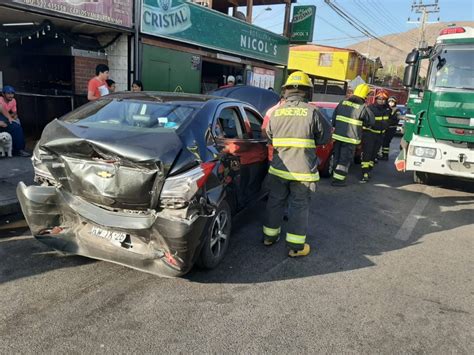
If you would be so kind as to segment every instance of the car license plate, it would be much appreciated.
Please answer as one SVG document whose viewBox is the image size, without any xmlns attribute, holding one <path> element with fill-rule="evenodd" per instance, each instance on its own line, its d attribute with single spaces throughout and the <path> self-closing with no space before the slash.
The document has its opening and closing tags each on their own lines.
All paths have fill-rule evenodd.
<svg viewBox="0 0 474 355">
<path fill-rule="evenodd" d="M 126 233 L 107 230 L 97 227 L 93 226 L 91 230 L 91 234 L 97 237 L 99 237 L 108 240 L 112 242 L 122 243 L 125 239 L 126 237 Z"/>
</svg>

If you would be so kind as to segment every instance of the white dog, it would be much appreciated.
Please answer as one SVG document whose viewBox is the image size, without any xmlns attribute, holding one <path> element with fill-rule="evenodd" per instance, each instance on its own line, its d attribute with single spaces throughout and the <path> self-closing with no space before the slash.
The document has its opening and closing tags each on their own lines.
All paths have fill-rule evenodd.
<svg viewBox="0 0 474 355">
<path fill-rule="evenodd" d="M 7 132 L 1 132 L 0 135 L 0 156 L 4 157 L 9 156 L 7 157 L 12 157 L 12 136 Z"/>
</svg>

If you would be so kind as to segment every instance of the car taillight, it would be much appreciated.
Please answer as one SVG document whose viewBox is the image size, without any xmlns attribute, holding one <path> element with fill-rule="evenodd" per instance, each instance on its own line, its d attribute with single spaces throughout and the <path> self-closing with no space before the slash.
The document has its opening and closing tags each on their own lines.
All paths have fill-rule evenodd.
<svg viewBox="0 0 474 355">
<path fill-rule="evenodd" d="M 191 199 L 192 199 L 199 189 L 203 187 L 215 166 L 217 162 L 208 162 L 206 163 L 202 163 L 198 166 L 183 173 L 175 176 L 169 177 L 165 180 L 160 196 L 161 207 L 176 209 L 186 207 Z"/>
<path fill-rule="evenodd" d="M 442 29 L 439 34 L 440 35 L 446 35 L 451 34 L 464 33 L 466 32 L 465 28 L 461 27 L 447 27 L 449 28 Z"/>
</svg>

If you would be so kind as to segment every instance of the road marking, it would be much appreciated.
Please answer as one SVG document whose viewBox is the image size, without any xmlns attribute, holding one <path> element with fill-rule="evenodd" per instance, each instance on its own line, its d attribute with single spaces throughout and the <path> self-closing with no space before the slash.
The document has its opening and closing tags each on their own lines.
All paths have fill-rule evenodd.
<svg viewBox="0 0 474 355">
<path fill-rule="evenodd" d="M 423 218 L 422 213 L 429 201 L 430 197 L 426 194 L 422 194 L 410 212 L 402 225 L 394 237 L 396 239 L 404 241 L 408 241 L 419 219 Z"/>
</svg>

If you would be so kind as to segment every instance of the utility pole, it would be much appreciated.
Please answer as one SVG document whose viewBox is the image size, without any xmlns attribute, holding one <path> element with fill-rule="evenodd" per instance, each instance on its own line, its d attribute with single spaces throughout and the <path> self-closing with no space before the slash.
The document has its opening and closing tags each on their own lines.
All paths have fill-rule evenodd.
<svg viewBox="0 0 474 355">
<path fill-rule="evenodd" d="M 439 13 L 440 11 L 438 0 L 434 0 L 434 3 L 427 4 L 423 4 L 423 0 L 413 0 L 413 3 L 411 7 L 411 11 L 422 15 L 418 19 L 418 21 L 414 22 L 410 21 L 410 18 L 408 18 L 408 23 L 419 23 L 420 25 L 419 38 L 420 36 L 418 48 L 427 48 L 427 44 L 425 38 L 425 27 L 430 14 L 435 13 Z M 439 22 L 439 16 L 438 19 Z"/>
</svg>

